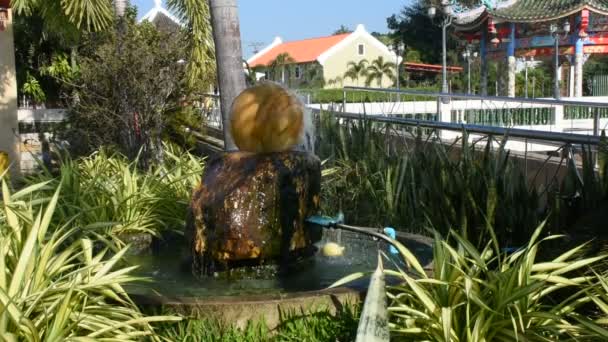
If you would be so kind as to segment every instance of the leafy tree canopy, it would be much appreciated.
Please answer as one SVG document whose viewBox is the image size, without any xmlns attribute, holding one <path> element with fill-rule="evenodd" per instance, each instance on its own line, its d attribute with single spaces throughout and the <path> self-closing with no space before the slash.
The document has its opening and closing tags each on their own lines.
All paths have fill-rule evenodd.
<svg viewBox="0 0 608 342">
<path fill-rule="evenodd" d="M 418 0 L 404 7 L 399 14 L 395 14 L 387 18 L 388 27 L 392 32 L 391 34 L 395 40 L 401 41 L 410 49 L 418 51 L 422 62 L 436 64 L 441 62 L 442 40 L 442 30 L 438 23 L 441 19 L 440 11 L 437 12 L 437 18 L 433 20 L 427 16 L 428 5 L 426 1 Z M 457 42 L 448 36 L 448 49 L 454 48 Z"/>
<path fill-rule="evenodd" d="M 354 32 L 351 29 L 344 25 L 340 25 L 340 27 L 335 31 L 334 31 L 332 35 L 336 35 L 341 34 Z"/>
<path fill-rule="evenodd" d="M 102 146 L 115 146 L 124 154 L 133 159 L 140 152 L 140 162 L 146 163 L 160 154 L 159 149 L 163 147 L 159 140 L 170 131 L 178 131 L 183 125 L 175 122 L 174 118 L 185 117 L 178 112 L 188 111 L 189 89 L 186 85 L 186 66 L 181 63 L 187 55 L 186 33 L 167 33 L 159 31 L 150 23 L 138 24 L 129 21 L 128 28 L 121 39 L 121 53 L 117 53 L 117 34 L 112 30 L 103 35 L 92 34 L 85 37 L 88 50 L 81 55 L 78 70 L 63 70 L 70 65 L 60 60 L 45 70 L 62 81 L 64 94 L 69 98 L 69 126 L 65 137 L 71 144 L 76 154 L 86 154 Z"/>
</svg>

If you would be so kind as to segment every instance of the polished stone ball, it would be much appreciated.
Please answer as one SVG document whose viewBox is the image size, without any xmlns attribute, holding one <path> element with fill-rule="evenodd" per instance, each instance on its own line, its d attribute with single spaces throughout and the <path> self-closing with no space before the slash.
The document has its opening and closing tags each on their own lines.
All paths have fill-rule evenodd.
<svg viewBox="0 0 608 342">
<path fill-rule="evenodd" d="M 299 143 L 304 127 L 304 106 L 298 98 L 280 85 L 272 82 L 263 82 L 255 86 L 247 89 L 237 96 L 233 103 L 231 110 L 231 132 L 238 150 L 258 153 L 281 152 L 290 150 Z"/>
</svg>

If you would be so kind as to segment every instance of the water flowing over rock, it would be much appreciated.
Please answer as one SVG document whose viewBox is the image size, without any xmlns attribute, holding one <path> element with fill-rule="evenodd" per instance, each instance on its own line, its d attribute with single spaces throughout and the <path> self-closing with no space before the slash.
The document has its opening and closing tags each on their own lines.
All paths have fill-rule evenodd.
<svg viewBox="0 0 608 342">
<path fill-rule="evenodd" d="M 237 267 L 270 264 L 285 266 L 301 257 L 314 253 L 313 243 L 320 239 L 321 233 L 304 224 L 306 218 L 318 212 L 320 199 L 320 160 L 312 154 L 303 152 L 283 152 L 258 154 L 240 151 L 223 153 L 208 162 L 200 185 L 194 192 L 187 227 L 187 233 L 193 257 L 193 273 L 200 275 L 207 275 Z"/>
</svg>

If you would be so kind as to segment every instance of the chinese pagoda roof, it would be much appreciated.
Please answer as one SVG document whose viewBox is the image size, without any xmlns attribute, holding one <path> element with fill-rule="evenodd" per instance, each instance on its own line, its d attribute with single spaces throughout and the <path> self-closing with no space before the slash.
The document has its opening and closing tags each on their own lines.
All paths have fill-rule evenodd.
<svg viewBox="0 0 608 342">
<path fill-rule="evenodd" d="M 554 20 L 571 15 L 580 11 L 586 9 L 603 14 L 608 15 L 608 0 L 517 0 L 510 5 L 494 9 L 489 9 L 491 17 L 511 22 L 523 22 L 546 21 Z"/>
<path fill-rule="evenodd" d="M 465 30 L 479 26 L 480 23 L 484 22 L 488 15 L 487 10 L 484 6 L 481 6 L 476 8 L 456 13 L 454 23 L 460 30 Z"/>
<path fill-rule="evenodd" d="M 470 9 L 465 9 L 455 14 L 454 24 L 458 31 L 465 31 L 474 30 L 489 17 L 504 22 L 527 22 L 550 21 L 565 17 L 573 14 L 585 9 L 604 15 L 608 15 L 608 0 L 504 0 L 500 1 L 496 1 L 492 4 L 484 1 L 480 6 Z"/>
</svg>

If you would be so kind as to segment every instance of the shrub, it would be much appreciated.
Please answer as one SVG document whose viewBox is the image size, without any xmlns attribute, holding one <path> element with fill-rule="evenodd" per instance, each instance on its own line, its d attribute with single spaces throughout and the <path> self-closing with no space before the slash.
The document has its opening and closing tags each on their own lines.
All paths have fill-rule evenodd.
<svg viewBox="0 0 608 342">
<path fill-rule="evenodd" d="M 598 333 L 604 331 L 597 323 L 582 317 L 577 312 L 589 299 L 586 294 L 597 287 L 590 285 L 594 278 L 583 274 L 586 269 L 608 256 L 604 255 L 586 258 L 579 256 L 584 245 L 574 248 L 547 262 L 538 262 L 537 256 L 543 243 L 560 236 L 549 236 L 540 240 L 543 224 L 537 228 L 526 246 L 510 254 L 503 252 L 490 227 L 489 235 L 493 236 L 485 247 L 478 249 L 468 240 L 453 231 L 448 238 L 441 238 L 437 233 L 433 247 L 434 255 L 431 276 L 427 274 L 415 256 L 402 244 L 394 242 L 409 269 L 385 270 L 387 276 L 395 278 L 396 285 L 387 286 L 386 290 L 389 298 L 389 320 L 393 336 L 404 340 L 445 341 L 554 341 L 567 339 L 580 340 L 598 340 Z M 337 286 L 363 275 L 355 274 L 333 285 Z"/>
<path fill-rule="evenodd" d="M 346 93 L 346 103 L 375 102 L 396 102 L 397 94 L 387 92 L 373 91 L 347 90 Z M 305 96 L 310 94 L 310 103 L 343 103 L 344 92 L 343 89 L 300 89 L 296 91 Z M 436 98 L 422 95 L 400 95 L 400 101 L 432 101 Z M 409 90 L 437 92 L 439 89 L 435 87 L 422 87 L 418 88 L 409 89 Z"/>
<path fill-rule="evenodd" d="M 521 169 L 509 157 L 503 146 L 494 149 L 488 142 L 484 151 L 465 142 L 462 146 L 442 144 L 439 139 L 420 129 L 414 128 L 408 134 L 403 127 L 372 123 L 368 120 L 342 120 L 341 124 L 330 114 L 322 113 L 318 128 L 318 152 L 320 157 L 327 160 L 325 167 L 333 171 L 326 174 L 322 189 L 324 213 L 331 215 L 343 210 L 347 220 L 354 224 L 373 226 L 393 226 L 403 230 L 422 232 L 429 228 L 435 228 L 445 235 L 452 228 L 458 227 L 472 236 L 481 237 L 485 232 L 486 222 L 490 222 L 499 236 L 499 240 L 511 243 L 520 243 L 529 236 L 540 221 L 538 196 L 534 188 L 529 188 Z"/>
<path fill-rule="evenodd" d="M 78 228 L 84 233 L 103 238 L 110 238 L 119 243 L 121 235 L 128 233 L 143 232 L 158 236 L 164 230 L 172 230 L 181 231 L 185 224 L 185 219 L 192 189 L 199 183 L 203 167 L 203 160 L 165 144 L 163 162 L 146 172 L 139 169 L 137 160 L 130 162 L 119 153 L 110 153 L 103 150 L 86 157 L 74 160 L 65 154 L 60 164 L 59 176 L 55 177 L 49 171 L 28 180 L 29 184 L 36 184 L 46 182 L 40 194 L 43 198 L 55 191 L 61 183 L 63 195 L 59 200 L 54 221 L 58 224 L 67 224 Z"/>
<path fill-rule="evenodd" d="M 121 268 L 117 266 L 127 249 L 119 249 L 115 255 L 108 255 L 108 247 L 94 254 L 92 240 L 78 237 L 77 229 L 69 225 L 54 226 L 53 219 L 61 195 L 58 187 L 48 202 L 37 210 L 32 198 L 38 197 L 36 193 L 46 184 L 35 184 L 11 194 L 7 185 L 3 181 L 0 219 L 0 339 L 7 341 L 58 341 L 102 339 L 109 340 L 135 341 L 146 335 L 154 335 L 150 322 L 178 318 L 164 317 L 144 317 L 122 289 L 124 284 L 136 280 L 130 273 L 134 267 Z"/>
<path fill-rule="evenodd" d="M 153 161 L 161 148 L 161 143 L 166 127 L 174 122 L 177 109 L 186 108 L 187 97 L 193 89 L 186 86 L 187 71 L 185 63 L 178 62 L 187 59 L 187 33 L 179 31 L 166 32 L 155 28 L 151 23 L 135 24 L 134 18 L 128 17 L 123 34 L 119 35 L 115 29 L 99 34 L 83 35 L 78 68 L 69 78 L 61 77 L 64 96 L 73 99 L 68 102 L 68 125 L 62 133 L 62 139 L 67 140 L 71 143 L 72 153 L 79 155 L 87 155 L 104 146 L 112 146 L 132 160 L 138 157 L 141 164 L 146 166 Z"/>
</svg>

